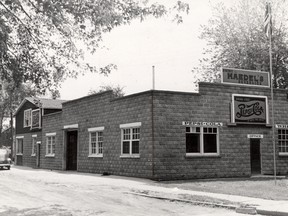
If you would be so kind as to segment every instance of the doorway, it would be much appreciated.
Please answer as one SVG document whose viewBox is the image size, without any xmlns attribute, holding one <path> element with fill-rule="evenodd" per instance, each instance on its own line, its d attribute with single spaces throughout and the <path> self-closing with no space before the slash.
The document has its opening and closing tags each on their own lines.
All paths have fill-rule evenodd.
<svg viewBox="0 0 288 216">
<path fill-rule="evenodd" d="M 38 167 L 39 169 L 40 165 L 40 153 L 41 141 L 37 141 L 39 142 L 36 142 L 36 167 Z"/>
<path fill-rule="evenodd" d="M 69 170 L 77 170 L 77 148 L 78 132 L 76 131 L 67 131 L 67 151 L 66 162 L 67 160 L 66 169 Z"/>
<path fill-rule="evenodd" d="M 261 174 L 261 156 L 260 149 L 261 151 L 260 144 L 260 139 L 250 139 L 250 156 L 251 170 L 251 174 Z"/>
</svg>

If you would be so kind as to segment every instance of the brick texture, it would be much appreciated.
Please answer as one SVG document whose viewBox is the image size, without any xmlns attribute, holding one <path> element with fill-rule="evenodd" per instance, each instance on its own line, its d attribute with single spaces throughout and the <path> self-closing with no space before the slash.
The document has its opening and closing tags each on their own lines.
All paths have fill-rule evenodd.
<svg viewBox="0 0 288 216">
<path fill-rule="evenodd" d="M 63 152 L 63 139 L 62 112 L 58 112 L 53 114 L 45 115 L 43 117 L 42 138 L 42 142 L 40 148 L 40 168 L 42 168 L 54 170 L 62 170 L 63 166 L 64 155 Z M 46 138 L 47 140 L 46 134 L 48 133 L 56 133 L 55 148 L 55 156 L 53 157 L 47 157 L 46 154 Z"/>
<path fill-rule="evenodd" d="M 89 96 L 64 103 L 62 112 L 46 115 L 43 118 L 40 168 L 65 170 L 67 142 L 66 141 L 67 127 L 65 131 L 63 126 L 78 125 L 78 128 L 68 130 L 78 130 L 77 150 L 77 171 L 93 173 L 107 173 L 118 175 L 167 180 L 172 179 L 208 178 L 223 177 L 238 177 L 251 175 L 250 154 L 250 141 L 246 134 L 263 134 L 264 138 L 261 141 L 261 152 L 262 174 L 273 174 L 273 153 L 272 128 L 265 125 L 241 125 L 231 126 L 231 110 L 232 94 L 260 95 L 268 97 L 269 109 L 271 118 L 271 100 L 269 88 L 245 87 L 220 84 L 199 83 L 199 93 L 188 93 L 161 91 L 149 91 L 115 99 L 111 91 Z M 186 126 L 182 126 L 182 121 L 218 122 L 222 122 L 223 126 L 219 128 L 220 156 L 186 157 Z M 120 124 L 132 123 L 141 121 L 140 158 L 121 158 L 121 133 Z M 285 112 L 288 108 L 287 91 L 283 90 L 275 90 L 274 104 L 275 110 L 275 124 L 288 124 L 288 117 Z M 89 157 L 89 135 L 88 128 L 104 127 L 103 136 L 103 157 Z M 46 151 L 46 133 L 56 132 L 56 150 L 55 157 L 45 157 Z M 277 169 L 278 174 L 288 174 L 288 156 L 279 156 L 277 147 L 276 149 Z M 26 159 L 24 164 L 29 166 L 34 163 Z M 277 129 L 274 135 L 277 139 Z M 276 138 L 276 147 L 278 143 Z"/>
<path fill-rule="evenodd" d="M 155 165 L 156 169 L 154 178 L 159 179 L 178 179 L 226 177 L 234 177 L 247 176 L 251 175 L 250 156 L 250 141 L 247 137 L 247 134 L 263 134 L 264 138 L 261 141 L 261 152 L 262 174 L 273 174 L 273 153 L 272 128 L 264 126 L 246 125 L 229 126 L 231 120 L 230 104 L 232 100 L 232 94 L 263 95 L 268 97 L 269 109 L 271 118 L 271 108 L 270 89 L 259 88 L 232 86 L 220 84 L 200 83 L 200 89 L 199 94 L 185 94 L 169 92 L 155 92 L 154 112 L 155 120 Z M 186 146 L 185 135 L 185 126 L 181 126 L 181 121 L 219 122 L 223 122 L 224 126 L 219 128 L 220 146 L 220 156 L 214 157 L 185 157 Z M 288 108 L 287 91 L 276 90 L 274 99 L 275 115 L 275 124 L 288 124 L 288 118 L 285 114 Z M 276 138 L 276 148 L 277 174 L 288 174 L 288 157 L 278 155 L 277 140 Z M 277 139 L 277 130 L 275 130 L 275 136 Z"/>
</svg>

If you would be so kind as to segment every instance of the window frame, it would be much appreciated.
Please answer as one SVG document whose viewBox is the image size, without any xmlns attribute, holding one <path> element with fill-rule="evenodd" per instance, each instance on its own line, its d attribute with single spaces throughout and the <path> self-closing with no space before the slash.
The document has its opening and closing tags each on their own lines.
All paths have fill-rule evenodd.
<svg viewBox="0 0 288 216">
<path fill-rule="evenodd" d="M 104 137 L 103 132 L 105 128 L 103 127 L 96 127 L 94 128 L 88 128 L 89 136 L 89 152 L 88 157 L 103 157 L 103 151 Z M 92 134 L 95 133 L 95 139 L 96 137 L 95 144 L 96 145 L 95 147 L 96 153 L 92 153 Z M 102 151 L 100 154 L 100 147 L 99 145 L 101 141 L 102 147 Z M 99 140 L 99 134 L 102 133 L 102 140 Z"/>
<path fill-rule="evenodd" d="M 56 132 L 52 133 L 46 133 L 46 152 L 45 157 L 55 157 L 56 147 Z M 49 144 L 49 139 L 51 139 L 50 143 Z M 54 145 L 53 142 L 53 137 L 54 139 Z"/>
<path fill-rule="evenodd" d="M 24 110 L 23 119 L 23 126 L 24 128 L 31 127 L 32 123 L 32 110 L 31 108 L 29 109 Z M 26 123 L 26 118 L 28 121 L 27 125 Z M 29 113 L 28 117 L 27 118 L 27 113 Z"/>
<path fill-rule="evenodd" d="M 32 135 L 32 140 L 31 145 L 32 143 L 32 149 L 31 156 L 36 156 L 37 141 L 37 135 Z"/>
<path fill-rule="evenodd" d="M 40 129 L 41 127 L 41 109 L 40 108 L 38 109 L 31 110 L 31 129 Z M 39 112 L 39 126 L 37 127 L 33 127 L 33 112 Z"/>
<path fill-rule="evenodd" d="M 136 122 L 134 123 L 122 124 L 120 125 L 121 133 L 121 152 L 120 157 L 125 158 L 125 157 L 138 158 L 140 157 L 140 151 L 141 133 L 141 122 Z M 123 153 L 123 142 L 125 141 L 129 141 L 129 153 Z M 133 153 L 133 141 L 138 141 L 138 153 Z M 134 134 L 138 134 L 139 138 L 135 139 L 133 139 L 133 129 L 138 129 L 140 130 L 136 133 Z M 124 130 L 129 130 L 129 139 L 124 139 Z"/>
<path fill-rule="evenodd" d="M 281 128 L 281 129 L 279 128 L 277 132 L 278 134 L 277 133 L 278 149 L 278 154 L 281 156 L 288 156 L 288 129 Z M 285 147 L 287 151 L 284 152 L 280 151 L 280 143 L 281 141 L 285 143 Z M 286 131 L 286 133 L 284 134 L 278 132 L 283 132 L 281 131 Z M 279 136 L 285 136 L 285 138 L 281 139 L 283 138 L 279 138 Z"/>
<path fill-rule="evenodd" d="M 23 155 L 24 145 L 24 136 L 17 136 L 16 139 L 16 155 L 18 155 L 22 156 Z M 21 150 L 23 151 L 19 152 L 19 140 L 22 140 L 22 146 Z"/>
<path fill-rule="evenodd" d="M 203 157 L 210 156 L 219 156 L 220 154 L 220 150 L 219 133 L 219 127 L 207 126 L 186 126 L 185 129 L 185 140 L 186 140 L 185 144 L 185 148 L 187 148 L 187 141 L 186 134 L 199 134 L 200 136 L 200 152 L 194 152 L 196 153 L 189 152 L 188 153 L 186 149 L 186 156 L 205 156 Z M 216 134 L 216 152 L 214 153 L 208 152 L 210 153 L 205 153 L 204 150 L 204 135 L 207 134 Z M 204 128 L 212 128 L 212 131 L 214 127 L 215 128 L 217 129 L 217 133 L 206 133 L 204 132 Z M 191 132 L 192 130 L 192 128 L 200 128 L 200 132 L 194 132 L 196 133 Z M 190 132 L 187 132 L 187 128 L 190 128 Z"/>
</svg>

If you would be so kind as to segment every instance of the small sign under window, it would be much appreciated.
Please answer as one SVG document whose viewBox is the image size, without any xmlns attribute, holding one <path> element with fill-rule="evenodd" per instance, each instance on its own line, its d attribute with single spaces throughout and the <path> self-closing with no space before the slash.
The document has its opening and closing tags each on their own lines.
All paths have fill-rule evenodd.
<svg viewBox="0 0 288 216">
<path fill-rule="evenodd" d="M 263 134 L 247 134 L 247 138 L 252 139 L 262 139 L 263 138 Z"/>
</svg>

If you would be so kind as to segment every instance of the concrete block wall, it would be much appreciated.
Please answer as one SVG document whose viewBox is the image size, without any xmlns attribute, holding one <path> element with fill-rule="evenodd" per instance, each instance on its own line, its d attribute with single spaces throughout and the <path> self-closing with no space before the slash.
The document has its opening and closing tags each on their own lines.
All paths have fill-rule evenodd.
<svg viewBox="0 0 288 216">
<path fill-rule="evenodd" d="M 250 161 L 250 141 L 247 137 L 247 134 L 263 134 L 265 138 L 261 139 L 262 167 L 263 174 L 273 174 L 273 156 L 272 133 L 271 127 L 251 125 L 244 125 L 230 126 L 231 118 L 230 106 L 232 99 L 232 94 L 263 95 L 268 97 L 270 115 L 271 117 L 271 110 L 270 89 L 251 87 L 232 86 L 220 84 L 204 83 L 200 83 L 200 89 L 199 94 L 194 94 L 167 92 L 155 92 L 154 108 L 155 130 L 155 178 L 161 179 L 186 178 L 202 178 L 227 177 L 248 176 L 251 174 Z M 220 147 L 220 155 L 216 157 L 209 156 L 197 157 L 185 157 L 186 145 L 185 130 L 186 126 L 182 126 L 182 121 L 219 122 L 223 122 L 223 127 L 219 127 Z M 286 91 L 276 91 L 275 104 L 276 109 L 275 124 L 279 123 L 288 124 L 288 119 L 285 115 L 288 105 L 286 97 Z M 288 157 L 279 156 L 277 149 L 277 161 L 278 173 L 287 174 Z"/>
<path fill-rule="evenodd" d="M 43 118 L 42 136 L 42 140 L 40 148 L 40 168 L 55 170 L 62 170 L 63 166 L 63 147 L 63 139 L 62 112 L 58 112 L 52 114 L 44 115 Z M 46 154 L 46 133 L 56 133 L 55 148 L 55 156 L 53 157 L 47 157 Z"/>
<path fill-rule="evenodd" d="M 274 90 L 274 108 L 275 124 L 283 124 L 288 125 L 288 92 L 287 90 L 283 90 L 277 89 L 278 90 Z M 276 164 L 277 168 L 276 170 L 278 174 L 283 174 L 287 175 L 288 173 L 288 156 L 279 155 L 279 150 L 277 138 L 278 138 L 278 130 L 279 129 L 275 128 L 275 132 L 276 152 Z M 273 165 L 271 162 L 274 158 L 270 155 L 273 154 L 273 149 L 270 147 L 274 145 L 271 141 L 269 144 L 269 148 L 266 150 L 270 152 L 269 156 L 268 154 L 267 157 L 267 161 L 266 159 L 267 166 L 265 167 L 270 167 L 270 171 L 272 169 Z"/>
<path fill-rule="evenodd" d="M 120 175 L 168 180 L 173 179 L 232 177 L 249 176 L 251 172 L 250 163 L 250 141 L 246 134 L 261 134 L 265 137 L 261 140 L 262 174 L 273 174 L 273 154 L 272 131 L 271 126 L 261 125 L 231 125 L 231 110 L 232 94 L 262 95 L 268 97 L 269 109 L 271 117 L 271 101 L 269 88 L 247 87 L 207 83 L 199 83 L 200 93 L 191 93 L 160 91 L 149 91 L 115 99 L 111 91 L 89 96 L 64 103 L 62 112 L 43 116 L 43 123 L 40 167 L 51 169 L 62 169 L 65 158 L 63 126 L 78 124 L 78 140 L 77 171 L 83 172 L 97 173 L 101 174 L 105 172 L 116 175 Z M 186 126 L 181 125 L 183 121 L 216 122 L 222 122 L 223 126 L 219 128 L 220 156 L 210 156 L 186 157 Z M 134 123 L 141 122 L 140 133 L 140 158 L 121 158 L 121 133 L 120 124 Z M 288 124 L 288 117 L 285 112 L 288 108 L 287 91 L 283 90 L 276 90 L 274 99 L 275 115 L 275 124 Z M 88 128 L 104 127 L 103 136 L 103 157 L 89 157 L 89 135 Z M 45 134 L 56 132 L 56 155 L 52 158 L 45 157 L 46 151 L 46 139 Z M 287 174 L 288 156 L 279 156 L 277 146 L 277 171 L 281 174 Z M 152 135 L 152 119 L 154 123 L 154 143 Z M 274 135 L 277 139 L 277 129 Z M 152 117 L 152 106 L 153 108 L 153 120 Z"/>
<path fill-rule="evenodd" d="M 151 155 L 151 105 L 150 93 L 148 92 L 130 96 L 114 100 L 112 92 L 105 92 L 100 94 L 89 96 L 65 103 L 63 106 L 63 119 L 64 125 L 78 124 L 78 166 L 77 170 L 81 172 L 102 173 L 106 172 L 111 174 L 129 176 L 150 178 L 152 174 L 151 169 L 151 160 L 149 159 Z M 132 123 L 141 121 L 140 158 L 121 158 L 121 133 L 120 124 Z M 101 158 L 89 157 L 89 135 L 88 128 L 93 128 L 96 127 L 104 127 L 103 136 L 103 157 Z"/>
<path fill-rule="evenodd" d="M 110 121 L 111 125 L 110 129 L 111 135 L 109 138 L 108 143 L 111 144 L 111 148 L 115 149 L 114 154 L 110 154 L 110 158 L 106 158 L 115 164 L 119 164 L 117 168 L 112 171 L 117 175 L 124 175 L 138 177 L 148 178 L 152 178 L 152 138 L 151 105 L 151 92 L 145 92 L 133 95 L 118 99 L 111 102 L 111 112 Z M 135 122 L 141 122 L 140 133 L 140 141 L 139 148 L 140 158 L 121 158 L 121 133 L 120 124 L 134 123 Z"/>
</svg>

